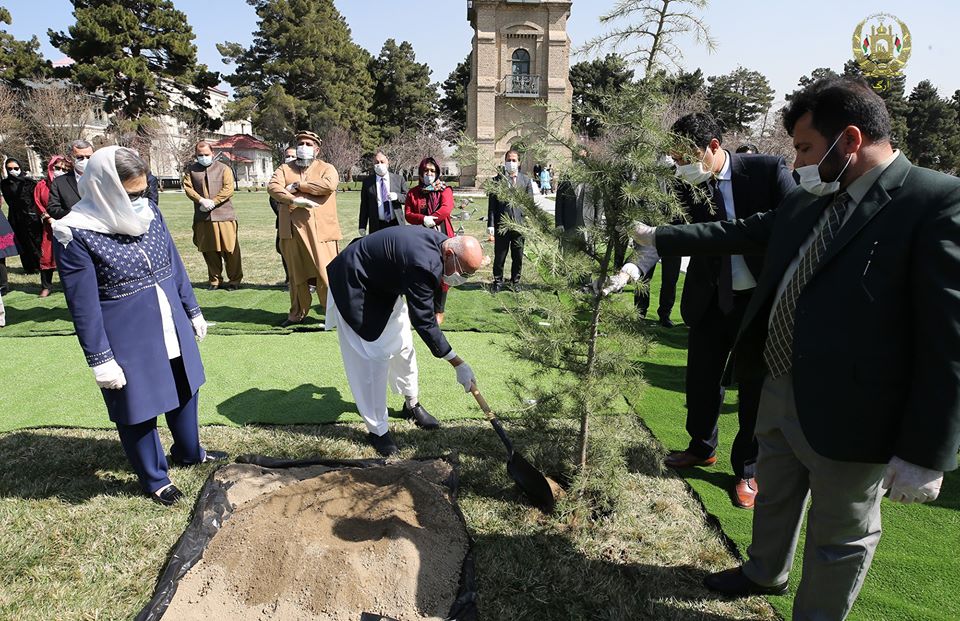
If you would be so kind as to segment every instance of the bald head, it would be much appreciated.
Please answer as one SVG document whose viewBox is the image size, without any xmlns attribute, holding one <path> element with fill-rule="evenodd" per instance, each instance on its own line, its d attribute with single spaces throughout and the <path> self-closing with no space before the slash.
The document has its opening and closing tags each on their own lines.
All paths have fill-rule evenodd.
<svg viewBox="0 0 960 621">
<path fill-rule="evenodd" d="M 444 274 L 449 275 L 455 272 L 459 272 L 466 276 L 474 273 L 483 264 L 484 256 L 480 242 L 473 236 L 458 236 L 446 240 L 442 245 L 444 260 Z"/>
</svg>

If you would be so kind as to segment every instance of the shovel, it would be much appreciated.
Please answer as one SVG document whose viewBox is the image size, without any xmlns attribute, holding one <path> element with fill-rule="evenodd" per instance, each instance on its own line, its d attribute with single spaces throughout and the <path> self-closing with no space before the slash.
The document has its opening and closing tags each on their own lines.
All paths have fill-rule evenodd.
<svg viewBox="0 0 960 621">
<path fill-rule="evenodd" d="M 553 512 L 557 496 L 562 495 L 562 488 L 539 471 L 519 453 L 514 450 L 513 444 L 504 431 L 498 418 L 492 411 L 474 383 L 471 388 L 471 392 L 482 410 L 505 446 L 507 451 L 507 472 L 521 490 L 537 508 L 546 513 Z"/>
</svg>

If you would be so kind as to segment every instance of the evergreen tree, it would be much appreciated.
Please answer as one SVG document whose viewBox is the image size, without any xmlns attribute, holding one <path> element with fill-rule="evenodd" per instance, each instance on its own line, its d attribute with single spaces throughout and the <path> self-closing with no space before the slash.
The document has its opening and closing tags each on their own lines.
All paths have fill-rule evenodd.
<svg viewBox="0 0 960 621">
<path fill-rule="evenodd" d="M 45 62 L 39 52 L 40 43 L 35 35 L 28 41 L 20 41 L 11 34 L 0 28 L 0 80 L 12 86 L 22 86 L 23 80 L 31 78 L 41 78 L 49 74 L 50 68 L 49 64 Z M 6 8 L 0 6 L 0 23 L 8 25 L 12 23 L 12 16 Z"/>
<path fill-rule="evenodd" d="M 710 85 L 707 90 L 707 95 L 710 111 L 725 131 L 746 132 L 750 124 L 757 120 L 769 109 L 774 97 L 774 92 L 765 76 L 758 72 L 738 67 L 731 73 L 719 76 L 712 76 L 707 79 Z"/>
<path fill-rule="evenodd" d="M 198 120 L 213 123 L 205 113 L 210 104 L 207 88 L 218 85 L 219 76 L 197 61 L 197 49 L 193 41 L 195 37 L 184 13 L 176 9 L 171 0 L 72 0 L 76 22 L 66 33 L 47 30 L 51 43 L 75 61 L 59 74 L 90 92 L 97 92 L 105 97 L 104 107 L 107 112 L 117 112 L 124 118 L 136 121 L 173 112 L 182 115 L 196 116 Z"/>
<path fill-rule="evenodd" d="M 811 84 L 822 79 L 837 78 L 839 76 L 834 70 L 824 67 L 814 69 L 809 75 L 802 76 L 798 81 L 798 86 L 799 88 L 785 96 L 786 101 L 791 101 L 797 93 Z"/>
<path fill-rule="evenodd" d="M 620 55 L 612 53 L 605 57 L 589 61 L 583 61 L 572 66 L 569 75 L 573 90 L 573 108 L 572 123 L 574 132 L 579 135 L 585 135 L 593 138 L 599 135 L 601 124 L 599 118 L 608 108 L 608 101 L 630 84 L 634 76 L 634 71 L 628 67 L 626 60 Z"/>
<path fill-rule="evenodd" d="M 433 122 L 436 116 L 438 105 L 438 95 L 435 87 L 430 84 L 431 69 L 424 63 L 417 63 L 413 46 L 405 41 L 399 44 L 392 38 L 385 41 L 379 56 L 370 61 L 369 70 L 374 83 L 374 95 L 371 109 L 381 145 L 399 136 L 406 126 Z"/>
<path fill-rule="evenodd" d="M 703 93 L 705 83 L 703 74 L 701 69 L 698 68 L 692 72 L 681 71 L 676 74 L 670 75 L 663 76 L 665 92 L 676 99 L 692 99 Z"/>
<path fill-rule="evenodd" d="M 368 70 L 369 54 L 352 40 L 351 32 L 332 0 L 246 0 L 255 10 L 259 18 L 252 45 L 246 49 L 236 43 L 228 42 L 217 46 L 226 63 L 236 63 L 236 71 L 225 79 L 236 89 L 236 94 L 253 113 L 252 118 L 255 127 L 264 128 L 264 116 L 271 117 L 274 131 L 282 125 L 313 130 L 322 135 L 335 128 L 345 129 L 358 136 L 365 148 L 374 148 L 376 140 L 371 125 L 370 103 L 374 94 L 373 83 Z M 278 123 L 276 118 L 291 114 L 296 115 Z M 269 137 L 277 143 L 277 135 Z"/>
<path fill-rule="evenodd" d="M 941 98 L 930 80 L 924 80 L 917 85 L 909 96 L 909 111 L 907 115 L 908 128 L 906 142 L 912 154 L 912 162 L 917 165 L 948 172 L 956 171 L 960 162 L 960 128 L 957 123 L 957 114 L 950 102 Z"/>
<path fill-rule="evenodd" d="M 461 132 L 466 130 L 468 95 L 468 88 L 471 77 L 472 59 L 472 50 L 467 56 L 449 75 L 442 85 L 444 95 L 440 101 L 440 110 L 447 118 L 451 125 L 450 129 L 454 132 Z"/>
</svg>

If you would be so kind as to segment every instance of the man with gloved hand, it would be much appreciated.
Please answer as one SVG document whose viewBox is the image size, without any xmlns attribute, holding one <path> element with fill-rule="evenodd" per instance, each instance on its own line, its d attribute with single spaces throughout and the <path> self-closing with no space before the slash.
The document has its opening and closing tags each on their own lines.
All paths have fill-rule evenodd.
<svg viewBox="0 0 960 621">
<path fill-rule="evenodd" d="M 296 160 L 281 165 L 275 172 L 268 186 L 269 195 L 279 203 L 279 234 L 281 251 L 289 272 L 290 309 L 287 317 L 280 325 L 284 327 L 300 323 L 310 311 L 312 298 L 311 287 L 315 288 L 321 307 L 327 303 L 327 264 L 338 254 L 338 243 L 342 236 L 337 214 L 336 193 L 339 182 L 339 174 L 334 166 L 319 158 L 322 141 L 318 135 L 311 131 L 302 130 L 296 134 Z"/>
<path fill-rule="evenodd" d="M 231 201 L 234 191 L 234 175 L 230 167 L 214 159 L 211 143 L 201 140 L 195 146 L 196 161 L 185 172 L 182 182 L 185 194 L 193 201 L 195 207 L 193 230 L 193 242 L 202 254 L 207 265 L 209 287 L 212 291 L 221 288 L 232 290 L 239 288 L 242 277 L 241 253 L 238 238 L 238 221 Z M 225 267 L 228 281 L 222 281 Z"/>
<path fill-rule="evenodd" d="M 381 149 L 374 154 L 373 166 L 374 172 L 363 181 L 361 189 L 359 220 L 359 236 L 364 236 L 368 232 L 373 233 L 381 229 L 406 223 L 402 214 L 409 188 L 403 177 L 389 170 L 389 160 Z"/>
<path fill-rule="evenodd" d="M 524 237 L 518 232 L 503 229 L 503 221 L 508 218 L 518 223 L 523 223 L 524 217 L 520 207 L 498 197 L 495 193 L 491 193 L 488 198 L 487 233 L 494 243 L 493 275 L 494 279 L 492 293 L 498 293 L 504 288 L 503 275 L 505 263 L 508 252 L 511 256 L 511 283 L 514 289 L 518 288 L 522 270 Z M 498 176 L 494 181 L 505 181 L 510 188 L 518 188 L 532 196 L 534 192 L 533 183 L 526 175 L 520 172 L 519 152 L 510 149 L 505 155 L 504 168 L 505 176 Z"/>
<path fill-rule="evenodd" d="M 880 501 L 887 488 L 893 502 L 925 502 L 937 499 L 944 471 L 956 469 L 960 434 L 960 298 L 955 294 L 960 287 L 960 179 L 912 165 L 890 142 L 890 118 L 883 101 L 864 81 L 838 78 L 817 81 L 796 94 L 783 113 L 784 124 L 794 140 L 801 189 L 791 191 L 776 210 L 728 221 L 664 227 L 636 226 L 633 236 L 638 243 L 655 246 L 660 253 L 681 255 L 764 254 L 765 266 L 746 310 L 730 358 L 735 376 L 763 380 L 756 429 L 759 450 L 756 472 L 758 487 L 749 560 L 740 567 L 707 576 L 705 586 L 728 596 L 785 593 L 803 513 L 810 495 L 802 578 L 794 598 L 794 619 L 844 619 L 855 601 L 881 535 Z"/>
<path fill-rule="evenodd" d="M 367 427 L 371 444 L 384 456 L 395 455 L 399 450 L 388 430 L 386 399 L 387 386 L 404 397 L 403 414 L 424 429 L 436 429 L 439 424 L 418 401 L 418 372 L 411 328 L 416 330 L 434 356 L 448 361 L 455 368 L 457 380 L 467 391 L 476 380 L 471 367 L 455 353 L 437 323 L 433 300 L 444 282 L 452 287 L 461 284 L 481 266 L 484 259 L 479 241 L 469 236 L 448 238 L 439 231 L 423 227 L 403 226 L 389 228 L 354 241 L 327 266 L 330 288 L 327 311 L 327 329 L 337 329 L 347 378 L 359 412 Z"/>
</svg>

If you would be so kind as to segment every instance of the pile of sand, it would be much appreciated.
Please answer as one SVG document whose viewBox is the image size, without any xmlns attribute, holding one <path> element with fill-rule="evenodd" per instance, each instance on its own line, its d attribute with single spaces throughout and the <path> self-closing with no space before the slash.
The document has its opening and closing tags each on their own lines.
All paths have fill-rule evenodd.
<svg viewBox="0 0 960 621">
<path fill-rule="evenodd" d="M 432 481 L 442 481 L 450 467 L 442 461 L 419 464 L 336 470 L 317 467 L 285 471 L 238 465 L 223 468 L 218 478 L 231 485 L 227 495 L 236 510 L 210 542 L 201 561 L 182 579 L 164 618 L 180 620 L 232 619 L 237 621 L 269 619 L 357 620 L 364 611 L 402 620 L 446 617 L 456 597 L 461 567 L 469 543 L 465 530 L 444 489 Z"/>
</svg>

